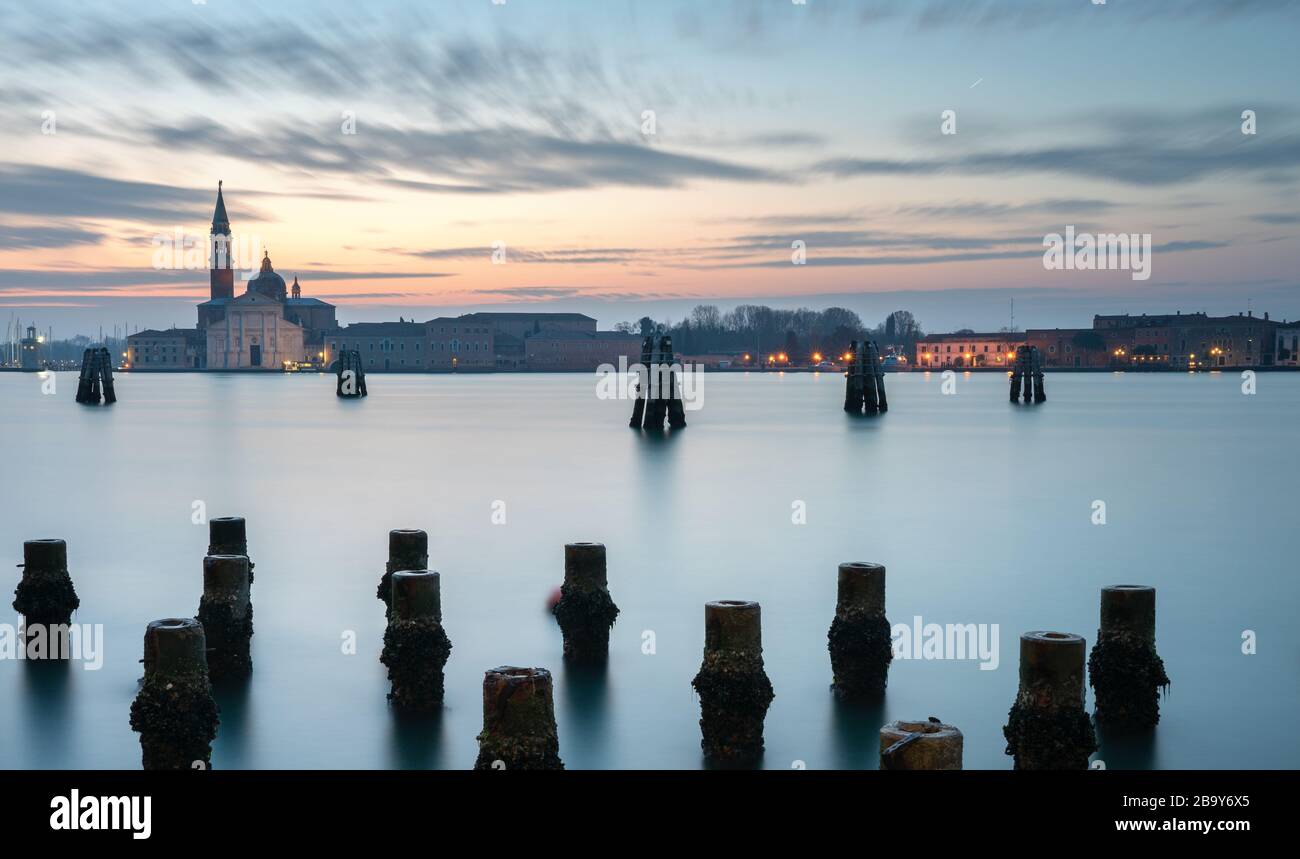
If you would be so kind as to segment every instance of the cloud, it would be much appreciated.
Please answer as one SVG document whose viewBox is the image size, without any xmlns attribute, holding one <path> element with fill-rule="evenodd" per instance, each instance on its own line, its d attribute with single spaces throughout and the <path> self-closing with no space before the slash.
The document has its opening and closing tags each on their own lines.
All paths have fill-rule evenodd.
<svg viewBox="0 0 1300 859">
<path fill-rule="evenodd" d="M 34 226 L 17 226 L 0 224 L 0 247 L 7 250 L 26 249 L 41 249 L 67 247 L 79 245 L 97 244 L 105 238 L 103 233 L 77 226 L 54 224 Z"/>
<path fill-rule="evenodd" d="M 1201 147 L 1176 147 L 1152 140 L 1070 146 L 1051 146 L 1035 149 L 913 159 L 865 158 L 826 159 L 813 167 L 814 171 L 837 179 L 870 176 L 934 176 L 953 174 L 982 176 L 1013 174 L 1061 174 L 1142 186 L 1165 186 L 1194 181 L 1229 172 L 1269 175 L 1277 171 L 1292 171 L 1300 166 L 1300 135 L 1281 135 L 1263 140 L 1244 136 L 1238 141 L 1220 139 Z"/>
</svg>

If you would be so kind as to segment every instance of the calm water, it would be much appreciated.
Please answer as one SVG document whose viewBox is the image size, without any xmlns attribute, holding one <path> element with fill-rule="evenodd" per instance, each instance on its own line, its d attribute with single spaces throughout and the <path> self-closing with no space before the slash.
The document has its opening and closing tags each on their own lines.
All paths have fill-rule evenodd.
<svg viewBox="0 0 1300 859">
<path fill-rule="evenodd" d="M 629 403 L 597 400 L 592 376 L 373 376 L 367 401 L 338 401 L 330 376 L 140 375 L 119 377 L 116 407 L 77 407 L 75 374 L 59 374 L 57 396 L 43 396 L 35 376 L 0 373 L 0 420 L 6 449 L 0 537 L 4 624 L 19 622 L 9 605 L 24 538 L 65 537 L 81 606 L 76 621 L 106 626 L 103 670 L 0 661 L 0 766 L 8 768 L 138 768 L 139 742 L 127 725 L 146 621 L 197 611 L 208 530 L 190 523 L 196 499 L 213 515 L 246 515 L 256 575 L 255 673 L 245 689 L 221 693 L 222 723 L 213 758 L 215 768 L 469 768 L 476 753 L 482 671 L 501 664 L 540 665 L 554 671 L 562 758 L 570 768 L 700 768 L 698 704 L 689 685 L 701 659 L 704 602 L 728 598 L 762 602 L 766 666 L 777 694 L 766 721 L 767 768 L 875 768 L 880 724 L 935 715 L 965 731 L 967 768 L 1010 768 L 1000 731 L 1017 686 L 1018 634 L 1029 629 L 1063 629 L 1095 641 L 1100 586 L 1135 582 L 1158 587 L 1158 646 L 1173 682 L 1158 732 L 1148 741 L 1101 741 L 1107 767 L 1300 768 L 1300 747 L 1259 733 L 1300 721 L 1296 428 L 1300 423 L 1300 374 L 1260 374 L 1257 395 L 1243 397 L 1237 375 L 1051 374 L 1046 406 L 1010 407 L 1003 375 L 958 376 L 956 395 L 941 396 L 938 376 L 889 376 L 890 413 L 880 419 L 850 419 L 840 411 L 844 383 L 838 375 L 712 375 L 686 432 L 656 441 L 626 429 Z M 826 634 L 834 610 L 837 563 L 863 559 L 887 564 L 890 621 L 999 624 L 1000 667 L 982 672 L 975 661 L 895 661 L 883 706 L 847 708 L 832 701 Z M 388 710 L 380 652 L 385 614 L 374 594 L 392 527 L 429 530 L 431 566 L 441 571 L 445 626 L 452 641 L 445 711 L 439 720 L 399 720 Z M 596 540 L 608 545 L 610 589 L 620 608 L 608 670 L 593 677 L 563 667 L 560 634 L 543 604 L 561 579 L 564 542 Z M 1241 655 L 1242 630 L 1258 633 L 1258 655 Z M 1092 525 L 1092 501 L 1106 501 L 1108 524 Z M 794 501 L 806 502 L 807 524 L 791 524 Z M 492 524 L 492 504 L 504 500 L 507 524 Z M 358 654 L 342 653 L 345 632 L 356 632 Z M 642 654 L 645 630 L 654 631 L 656 653 Z"/>
</svg>

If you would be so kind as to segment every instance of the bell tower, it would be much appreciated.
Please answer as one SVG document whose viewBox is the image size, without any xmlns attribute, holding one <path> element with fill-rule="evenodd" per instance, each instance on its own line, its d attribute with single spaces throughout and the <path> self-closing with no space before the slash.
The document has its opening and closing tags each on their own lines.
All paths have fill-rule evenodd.
<svg viewBox="0 0 1300 859">
<path fill-rule="evenodd" d="M 234 271 L 232 267 L 232 249 L 230 226 L 222 193 L 222 182 L 219 181 L 217 200 L 210 232 L 211 238 L 210 299 L 229 299 L 234 297 Z"/>
</svg>

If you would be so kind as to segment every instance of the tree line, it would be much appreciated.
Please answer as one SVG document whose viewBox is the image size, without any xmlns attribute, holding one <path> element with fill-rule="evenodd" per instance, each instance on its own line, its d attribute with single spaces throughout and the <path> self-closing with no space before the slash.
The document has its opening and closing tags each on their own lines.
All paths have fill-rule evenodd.
<svg viewBox="0 0 1300 859">
<path fill-rule="evenodd" d="M 635 321 L 615 324 L 615 330 L 643 335 L 666 334 L 672 336 L 675 351 L 683 354 L 746 353 L 758 356 L 786 353 L 789 363 L 808 363 L 816 353 L 831 358 L 842 354 L 853 340 L 874 339 L 882 350 L 891 347 L 903 354 L 910 354 L 915 343 L 924 333 L 911 311 L 897 310 L 873 328 L 868 328 L 856 312 L 842 307 L 832 307 L 819 311 L 806 308 L 791 310 L 746 304 L 722 313 L 716 305 L 698 305 L 681 322 L 657 321 L 647 316 Z"/>
</svg>

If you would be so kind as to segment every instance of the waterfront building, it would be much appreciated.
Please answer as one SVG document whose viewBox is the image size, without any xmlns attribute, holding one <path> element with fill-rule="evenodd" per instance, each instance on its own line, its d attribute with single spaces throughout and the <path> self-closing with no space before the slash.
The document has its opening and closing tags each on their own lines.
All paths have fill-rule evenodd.
<svg viewBox="0 0 1300 859">
<path fill-rule="evenodd" d="M 1300 366 L 1300 322 L 1280 324 L 1276 330 L 1276 341 L 1274 349 L 1275 363 L 1280 366 Z"/>
<path fill-rule="evenodd" d="M 603 365 L 619 366 L 620 357 L 630 365 L 640 361 L 642 336 L 616 332 L 561 330 L 550 330 L 532 335 L 524 340 L 526 369 L 534 371 L 594 371 Z"/>
<path fill-rule="evenodd" d="M 125 369 L 158 370 L 200 369 L 207 366 L 207 342 L 206 333 L 199 329 L 173 329 L 164 330 L 145 330 L 128 336 L 124 362 Z"/>
<path fill-rule="evenodd" d="M 920 369 L 945 368 L 1008 367 L 1014 363 L 1015 349 L 1026 342 L 1025 332 L 978 333 L 968 331 L 949 334 L 933 334 L 922 337 L 916 342 L 912 365 Z"/>
</svg>

